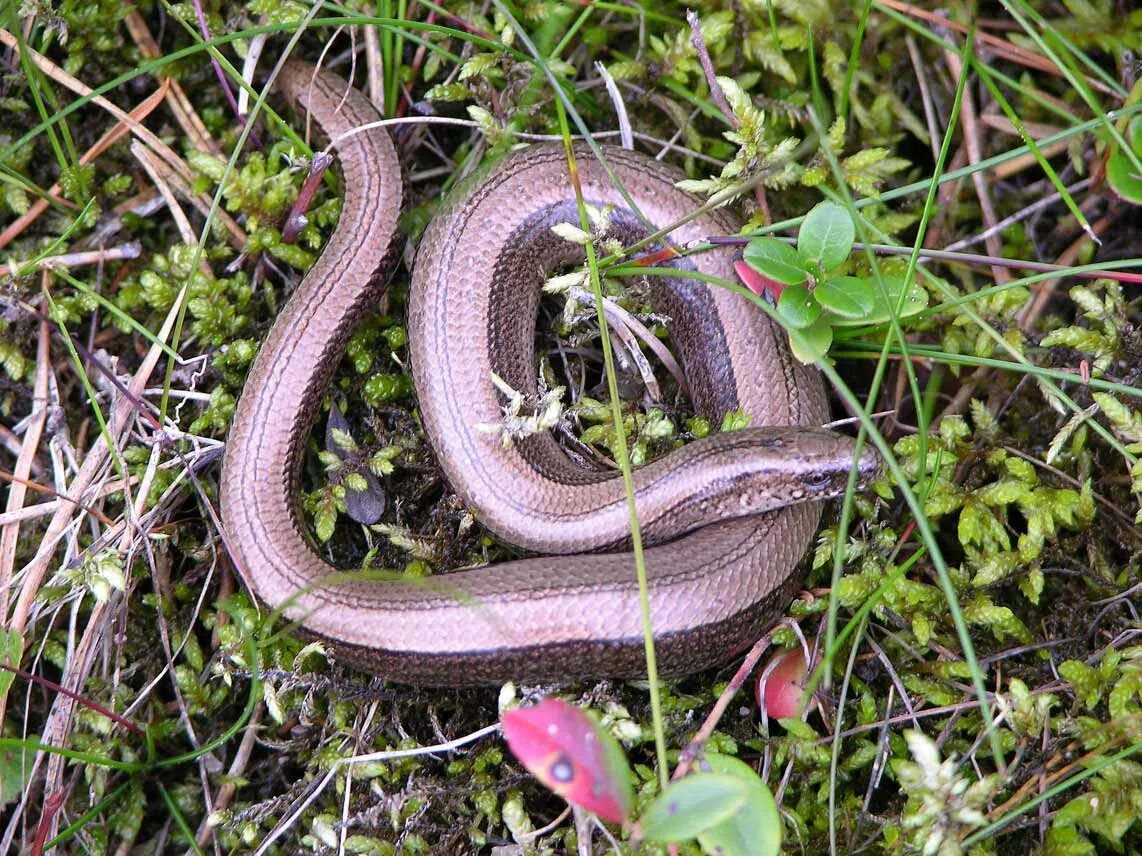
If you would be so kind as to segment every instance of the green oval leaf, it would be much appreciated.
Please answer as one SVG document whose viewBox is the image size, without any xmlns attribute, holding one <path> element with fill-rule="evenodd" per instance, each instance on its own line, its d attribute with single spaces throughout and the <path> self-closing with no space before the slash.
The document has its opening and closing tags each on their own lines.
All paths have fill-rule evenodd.
<svg viewBox="0 0 1142 856">
<path fill-rule="evenodd" d="M 882 323 L 890 319 L 900 306 L 899 317 L 906 318 L 923 310 L 928 304 L 928 293 L 914 280 L 901 301 L 901 295 L 905 292 L 903 276 L 888 275 L 883 277 L 883 290 L 872 277 L 864 277 L 859 279 L 874 303 L 864 317 L 857 319 L 833 316 L 829 319 L 834 326 L 842 327 L 859 326 Z"/>
<path fill-rule="evenodd" d="M 870 293 L 868 284 L 854 276 L 838 276 L 826 280 L 818 285 L 813 293 L 823 309 L 845 318 L 864 319 L 875 304 L 875 299 Z"/>
<path fill-rule="evenodd" d="M 819 264 L 822 271 L 827 272 L 837 267 L 847 259 L 852 248 L 855 236 L 855 229 L 849 213 L 841 206 L 831 201 L 824 201 L 815 206 L 806 216 L 799 233 L 797 251 L 803 265 Z"/>
<path fill-rule="evenodd" d="M 1106 174 L 1108 182 L 1119 196 L 1128 201 L 1142 206 L 1142 175 L 1137 174 L 1125 152 L 1119 146 L 1115 146 L 1107 161 Z M 1130 123 L 1124 136 L 1138 157 L 1142 159 L 1142 117 L 1135 117 Z"/>
<path fill-rule="evenodd" d="M 13 665 L 19 665 L 23 655 L 24 638 L 14 631 L 10 631 L 0 628 L 0 662 L 6 662 Z M 6 698 L 9 689 L 14 680 L 14 674 L 6 670 L 0 670 L 0 703 Z"/>
<path fill-rule="evenodd" d="M 37 751 L 31 746 L 24 747 L 14 745 L 7 748 L 0 748 L 0 808 L 18 800 L 30 782 L 35 771 L 34 760 Z"/>
<path fill-rule="evenodd" d="M 777 304 L 777 312 L 791 325 L 798 328 L 807 327 L 815 322 L 821 315 L 821 306 L 805 286 L 801 285 L 790 285 L 783 290 Z"/>
<path fill-rule="evenodd" d="M 790 245 L 769 237 L 754 238 L 747 245 L 744 252 L 745 261 L 758 272 L 782 284 L 793 285 L 804 282 L 807 278 L 808 274 L 801 262 L 797 251 Z"/>
<path fill-rule="evenodd" d="M 775 856 L 780 850 L 783 826 L 775 801 L 770 791 L 750 766 L 737 758 L 723 755 L 709 755 L 704 763 L 713 773 L 736 776 L 748 789 L 748 797 L 738 810 L 721 822 L 696 836 L 705 852 L 723 854 L 727 856 Z"/>
<path fill-rule="evenodd" d="M 896 276 L 884 277 L 885 286 L 891 305 L 899 307 L 899 317 L 905 318 L 918 313 L 928 306 L 929 299 L 927 291 L 915 280 L 905 289 L 904 277 Z M 900 299 L 903 292 L 903 300 Z"/>
<path fill-rule="evenodd" d="M 648 840 L 666 843 L 689 840 L 729 818 L 744 807 L 750 799 L 750 786 L 735 775 L 711 772 L 694 774 L 671 784 L 651 804 L 643 816 L 641 822 L 643 837 Z"/>
<path fill-rule="evenodd" d="M 789 337 L 792 354 L 801 362 L 805 364 L 810 364 L 826 354 L 833 341 L 833 329 L 829 322 L 822 318 L 800 331 L 802 337 L 805 341 L 804 347 L 793 337 Z"/>
</svg>

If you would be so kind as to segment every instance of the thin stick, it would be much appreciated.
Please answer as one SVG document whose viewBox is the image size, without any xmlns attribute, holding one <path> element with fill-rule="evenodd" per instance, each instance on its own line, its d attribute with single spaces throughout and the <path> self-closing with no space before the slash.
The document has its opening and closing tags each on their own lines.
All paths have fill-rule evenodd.
<svg viewBox="0 0 1142 856">
<path fill-rule="evenodd" d="M 989 46 L 993 51 L 1016 63 L 1060 77 L 1060 71 L 1054 63 L 1038 54 L 976 28 L 974 42 Z M 899 0 L 877 0 L 877 4 L 925 21 L 935 26 L 957 31 L 962 34 L 966 34 L 970 31 L 967 26 L 935 12 L 930 12 Z M 1085 78 L 1088 85 L 1108 95 L 1116 95 L 1103 81 Z"/>
<path fill-rule="evenodd" d="M 1101 236 L 1118 220 L 1114 214 L 1108 214 L 1091 225 L 1089 233 L 1084 231 L 1061 253 L 1057 260 L 1057 268 L 1065 272 L 1067 267 L 1074 264 L 1083 248 L 1092 240 L 1092 236 Z M 1062 277 L 1057 277 L 1040 283 L 1033 300 L 1021 309 L 1018 317 L 1020 325 L 1024 330 L 1030 330 L 1036 320 L 1044 310 L 1049 300 L 1053 297 Z M 1113 279 L 1121 280 L 1122 274 L 1114 274 Z"/>
<path fill-rule="evenodd" d="M 679 761 L 671 777 L 672 780 L 678 780 L 687 773 L 724 715 L 726 710 L 733 699 L 755 668 L 761 657 L 769 647 L 776 627 L 762 636 L 752 647 L 734 676 L 720 696 L 700 728 L 679 755 Z"/>
<path fill-rule="evenodd" d="M 965 146 L 970 164 L 978 164 L 983 158 L 979 140 L 978 123 L 974 99 L 969 89 L 965 88 L 961 104 L 960 116 Z M 985 224 L 989 229 L 994 226 L 999 219 L 994 208 L 986 179 L 982 172 L 977 170 L 971 177 L 980 205 L 981 213 Z M 950 49 L 945 49 L 945 60 L 953 77 L 958 78 L 963 72 L 962 63 L 959 55 Z M 988 253 L 995 257 L 1002 257 L 1002 243 L 997 235 L 992 234 L 985 241 Z M 1011 278 L 1004 266 L 994 265 L 991 270 L 995 281 L 1000 284 L 1008 282 Z"/>
<path fill-rule="evenodd" d="M 57 181 L 47 192 L 44 198 L 39 199 L 23 214 L 11 222 L 0 234 L 0 248 L 4 247 L 17 237 L 48 208 L 51 198 L 61 202 L 65 201 L 59 198 L 60 186 Z M 130 125 L 121 119 L 79 158 L 79 165 L 85 165 L 93 161 L 108 148 L 128 133 Z M 165 80 L 162 85 L 130 112 L 132 120 L 141 122 L 161 103 L 166 93 L 167 82 Z"/>
<path fill-rule="evenodd" d="M 711 96 L 714 102 L 723 113 L 732 127 L 737 128 L 741 126 L 734 115 L 716 78 L 716 72 L 702 36 L 700 20 L 696 12 L 688 10 L 686 14 L 687 23 L 691 29 L 691 44 L 695 49 L 707 81 Z"/>
<path fill-rule="evenodd" d="M 33 461 L 37 453 L 48 414 L 48 380 L 50 369 L 50 333 L 46 320 L 42 320 L 39 327 L 36 369 L 33 387 L 32 404 L 32 418 L 25 433 L 16 462 L 13 481 L 9 487 L 6 513 L 13 514 L 23 508 Z M 8 599 L 20 527 L 18 521 L 5 525 L 0 532 L 0 626 L 7 626 Z M 18 662 L 9 664 L 18 667 Z"/>
<path fill-rule="evenodd" d="M 43 257 L 33 262 L 27 261 L 10 260 L 7 266 L 13 276 L 18 276 L 29 267 L 41 270 L 78 267 L 108 262 L 135 259 L 140 257 L 142 250 L 140 242 L 132 241 L 119 246 L 81 252 L 69 253 Z"/>
<path fill-rule="evenodd" d="M 86 496 L 109 455 L 109 442 L 117 442 L 135 412 L 134 404 L 163 353 L 162 345 L 170 336 L 186 294 L 185 288 L 178 293 L 159 333 L 128 386 L 130 396 L 121 396 L 113 408 L 111 417 L 108 421 L 108 437 L 100 436 L 85 456 L 82 467 L 69 486 L 69 495 L 81 500 Z M 20 635 L 24 632 L 32 602 L 38 592 L 61 537 L 70 525 L 76 508 L 67 502 L 61 506 L 49 523 L 35 555 L 22 571 L 24 577 L 19 596 L 8 628 Z"/>
<path fill-rule="evenodd" d="M 221 148 L 213 138 L 179 82 L 171 77 L 162 77 L 162 83 L 170 85 L 166 100 L 167 105 L 181 128 L 194 142 L 197 149 L 221 156 Z M 127 31 L 143 56 L 149 59 L 159 59 L 163 54 L 140 13 L 136 10 L 129 12 L 124 21 Z M 165 70 L 159 74 L 166 74 Z"/>
<path fill-rule="evenodd" d="M 132 134 L 147 145 L 168 164 L 189 186 L 194 181 L 190 168 L 180 156 L 160 138 L 126 112 L 101 95 L 94 95 L 92 89 L 39 53 L 25 46 L 29 57 L 46 75 L 82 97 L 89 97 L 91 101 L 128 126 Z M 245 236 L 231 218 L 222 216 L 224 212 L 219 211 L 218 218 L 232 234 L 231 240 L 238 246 L 245 246 Z M 0 28 L 0 44 L 18 53 L 21 49 L 20 42 L 5 29 Z M 210 200 L 204 193 L 202 198 Z"/>
</svg>

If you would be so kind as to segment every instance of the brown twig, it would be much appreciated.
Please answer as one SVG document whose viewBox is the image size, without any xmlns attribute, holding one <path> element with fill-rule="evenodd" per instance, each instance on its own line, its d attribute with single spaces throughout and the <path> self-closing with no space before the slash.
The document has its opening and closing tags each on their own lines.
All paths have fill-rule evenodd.
<svg viewBox="0 0 1142 856">
<path fill-rule="evenodd" d="M 688 10 L 686 14 L 687 22 L 691 29 L 691 37 L 690 41 L 696 52 L 706 78 L 712 99 L 735 129 L 740 127 L 740 123 L 734 115 L 717 80 L 717 76 L 710 55 L 702 37 L 700 20 L 696 12 Z"/>
<path fill-rule="evenodd" d="M 974 37 L 977 44 L 989 46 L 993 52 L 1012 62 L 1059 77 L 1063 76 L 1057 66 L 1047 58 L 977 28 Z M 911 4 L 894 0 L 878 0 L 878 4 L 913 17 L 918 18 L 936 26 L 956 31 L 963 35 L 968 34 L 968 27 L 938 13 L 927 11 Z M 1086 77 L 1084 82 L 1103 93 L 1111 95 L 1116 95 L 1103 81 Z"/>
<path fill-rule="evenodd" d="M 37 824 L 36 833 L 31 846 L 31 856 L 42 856 L 46 842 L 51 837 L 55 827 L 55 820 L 64 803 L 66 792 L 62 790 L 54 790 L 44 801 L 40 819 Z"/>
<path fill-rule="evenodd" d="M 1030 151 L 994 166 L 987 171 L 991 178 L 996 181 L 1005 180 L 1024 171 L 1039 166 L 1039 161 L 1034 152 Z M 1053 143 L 1039 147 L 1039 153 L 1044 159 L 1049 159 L 1065 153 L 1068 149 L 1070 143 L 1064 139 Z"/>
<path fill-rule="evenodd" d="M 969 162 L 976 165 L 983 159 L 975 103 L 970 87 L 965 87 L 961 101 L 960 120 Z M 991 198 L 987 182 L 982 172 L 977 170 L 971 176 L 979 203 L 982 217 L 986 227 L 993 227 L 998 219 Z M 951 49 L 945 49 L 945 60 L 953 77 L 958 79 L 964 71 L 960 56 Z M 996 257 L 1003 257 L 1002 243 L 998 235 L 992 234 L 984 241 L 989 254 Z M 1010 281 L 1010 274 L 1003 266 L 992 266 L 992 274 L 996 282 L 1000 284 Z"/>
<path fill-rule="evenodd" d="M 138 259 L 143 251 L 139 241 L 131 241 L 120 246 L 87 251 L 68 253 L 43 257 L 32 262 L 28 261 L 9 260 L 7 266 L 12 276 L 20 276 L 29 266 L 39 270 L 78 267 L 115 261 Z"/>
<path fill-rule="evenodd" d="M 9 514 L 23 508 L 30 479 L 32 463 L 37 453 L 48 415 L 48 381 L 50 369 L 50 330 L 45 319 L 40 323 L 36 366 L 32 397 L 32 417 L 25 432 L 16 463 L 5 509 Z M 10 589 L 20 528 L 19 521 L 0 528 L 0 626 L 7 626 L 8 596 Z"/>
<path fill-rule="evenodd" d="M 1092 235 L 1100 237 L 1119 219 L 1113 214 L 1109 214 L 1091 224 L 1090 233 L 1082 232 L 1075 239 L 1058 257 L 1056 264 L 1066 276 L 1066 267 L 1074 265 L 1080 254 L 1092 239 Z M 1031 329 L 1054 294 L 1062 280 L 1061 276 L 1041 282 L 1032 299 L 1020 312 L 1018 318 L 1021 328 L 1026 331 Z"/>
<path fill-rule="evenodd" d="M 94 94 L 91 88 L 40 54 L 25 46 L 29 57 L 43 73 L 80 96 L 89 97 L 91 102 L 105 110 L 128 126 L 132 134 L 146 145 L 168 165 L 189 188 L 193 180 L 192 172 L 183 159 L 160 138 L 126 112 L 102 96 Z M 245 235 L 233 219 L 221 211 L 217 211 L 216 218 L 230 233 L 232 243 L 239 247 L 245 246 Z M 0 43 L 17 53 L 22 49 L 20 42 L 5 29 L 0 28 Z M 199 204 L 209 210 L 211 203 L 210 196 L 201 193 Z"/>
<path fill-rule="evenodd" d="M 10 497 L 18 485 L 39 494 L 49 496 L 58 501 L 68 502 L 81 507 L 83 511 L 93 516 L 105 525 L 111 525 L 112 520 L 95 507 L 81 503 L 71 497 L 61 493 L 52 488 L 38 483 L 26 477 L 21 477 L 15 474 L 0 471 L 0 481 L 9 482 L 12 486 L 10 490 Z M 27 514 L 26 512 L 38 511 L 41 506 L 32 506 L 6 511 L 0 516 L 0 520 L 21 519 L 43 516 L 39 514 Z M 115 481 L 115 489 L 112 493 L 122 489 L 122 482 Z M 0 609 L 0 619 L 4 612 Z"/>
<path fill-rule="evenodd" d="M 33 674 L 19 668 L 4 664 L 0 664 L 0 670 L 8 672 L 22 679 L 46 688 L 66 697 L 80 704 L 84 707 L 106 718 L 125 729 L 139 735 L 145 734 L 144 729 L 97 702 L 42 676 Z"/>
<path fill-rule="evenodd" d="M 905 36 L 905 41 L 919 88 L 929 137 L 929 143 L 934 161 L 938 161 L 941 135 L 939 131 L 935 107 L 931 93 L 926 67 L 920 55 L 914 36 L 910 33 Z"/>
<path fill-rule="evenodd" d="M 222 154 L 221 147 L 213 138 L 179 82 L 174 78 L 162 77 L 163 85 L 169 85 L 167 104 L 180 128 L 189 136 L 198 150 L 218 155 Z M 123 19 L 127 31 L 143 56 L 149 59 L 158 59 L 163 55 L 141 14 L 137 10 L 133 10 Z"/>
<path fill-rule="evenodd" d="M 226 779 L 212 803 L 212 811 L 216 813 L 229 807 L 230 803 L 237 792 L 236 780 L 243 776 L 251 757 L 261 730 L 261 724 L 265 709 L 265 702 L 259 702 L 255 707 L 243 732 L 243 736 L 226 775 Z M 210 823 L 210 816 L 203 819 L 196 834 L 196 840 L 200 846 L 205 846 L 214 834 L 214 828 Z"/>
<path fill-rule="evenodd" d="M 971 235 L 947 245 L 944 249 L 949 252 L 955 252 L 984 241 L 989 233 L 998 234 L 1010 226 L 1028 219 L 1041 211 L 1058 203 L 1063 194 L 1059 191 L 1054 191 L 1017 211 L 1000 221 L 984 232 Z M 1064 189 L 1066 193 L 1073 195 L 1092 186 L 1092 179 L 1088 177 L 1072 184 Z"/>
<path fill-rule="evenodd" d="M 197 243 L 197 235 L 176 196 L 168 179 L 173 177 L 172 172 L 158 159 L 144 146 L 134 141 L 130 147 L 131 153 L 143 168 L 166 202 L 167 208 L 184 244 L 193 245 Z M 208 277 L 213 275 L 205 258 L 200 263 L 200 270 Z"/>
<path fill-rule="evenodd" d="M 672 780 L 678 780 L 688 773 L 694 761 L 698 757 L 735 696 L 745 683 L 770 645 L 776 627 L 762 636 L 749 651 L 741 665 L 714 705 L 703 724 L 680 753 L 678 763 L 671 777 Z"/>
<path fill-rule="evenodd" d="M 109 456 L 109 443 L 117 442 L 136 412 L 136 402 L 164 351 L 163 344 L 170 336 L 186 295 L 185 289 L 180 291 L 169 311 L 162 327 L 128 386 L 132 398 L 122 396 L 114 405 L 108 424 L 107 436 L 101 436 L 88 451 L 79 472 L 69 485 L 71 495 L 81 500 L 93 484 Z M 53 516 L 42 538 L 37 552 L 23 570 L 24 581 L 8 627 L 16 633 L 24 633 L 30 609 L 61 537 L 70 525 L 76 507 L 65 503 Z"/>
<path fill-rule="evenodd" d="M 1104 742 L 1080 756 L 1072 756 L 1071 751 L 1082 744 L 1077 741 L 1072 742 L 1061 752 L 1055 754 L 1044 766 L 1041 775 L 1027 780 L 1005 801 L 992 809 L 988 816 L 993 819 L 1004 817 L 1039 787 L 1049 787 L 1078 771 L 1085 769 L 1093 762 L 1105 757 L 1120 744 L 1125 743 L 1126 734 L 1117 734 L 1110 737 Z"/>
<path fill-rule="evenodd" d="M 378 31 L 376 27 L 364 27 L 364 49 L 366 64 L 367 87 L 370 100 L 382 115 L 385 115 L 385 84 L 383 64 Z M 403 105 L 398 105 L 397 115 L 403 115 L 400 109 Z"/>
<path fill-rule="evenodd" d="M 60 186 L 57 181 L 46 193 L 44 198 L 39 199 L 24 213 L 11 222 L 0 234 L 0 248 L 4 247 L 17 237 L 48 208 L 51 200 L 64 201 L 59 196 Z M 79 158 L 79 165 L 89 164 L 130 131 L 130 125 L 121 119 Z M 167 83 L 165 80 L 161 86 L 128 114 L 133 121 L 140 122 L 148 116 L 162 101 L 166 92 Z"/>
</svg>

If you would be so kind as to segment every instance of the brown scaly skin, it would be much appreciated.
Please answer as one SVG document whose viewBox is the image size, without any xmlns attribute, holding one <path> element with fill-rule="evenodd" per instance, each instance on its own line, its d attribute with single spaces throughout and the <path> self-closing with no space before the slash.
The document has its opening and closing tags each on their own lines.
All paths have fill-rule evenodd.
<svg viewBox="0 0 1142 856">
<path fill-rule="evenodd" d="M 377 128 L 340 140 L 347 131 L 379 117 L 367 100 L 338 77 L 290 62 L 278 85 L 335 144 L 346 193 L 339 223 L 322 255 L 284 308 L 259 352 L 236 410 L 224 461 L 220 500 L 230 545 L 258 596 L 327 642 L 346 661 L 402 682 L 453 685 L 503 681 L 638 675 L 644 670 L 641 611 L 631 554 L 589 552 L 622 545 L 630 538 L 622 480 L 575 469 L 550 436 L 539 435 L 505 449 L 499 435 L 479 429 L 503 418 L 493 371 L 519 392 L 536 392 L 533 338 L 542 272 L 582 257 L 580 249 L 551 233 L 552 224 L 579 221 L 565 153 L 559 146 L 537 146 L 512 154 L 470 193 L 433 220 L 418 251 L 408 322 L 412 367 L 423 424 L 452 486 L 496 535 L 531 551 L 556 554 L 466 570 L 425 582 L 322 580 L 335 572 L 313 549 L 301 523 L 297 495 L 301 453 L 327 383 L 355 323 L 376 303 L 399 248 L 396 218 L 401 206 L 401 169 L 387 133 Z M 759 428 L 702 439 L 635 472 L 636 502 L 644 533 L 652 619 L 663 674 L 685 673 L 722 661 L 742 649 L 778 615 L 799 579 L 794 572 L 819 522 L 821 501 L 842 492 L 853 457 L 852 442 L 841 435 L 813 428 L 827 417 L 820 376 L 791 359 L 784 337 L 763 314 L 738 295 L 681 277 L 655 279 L 654 303 L 668 316 L 697 410 L 717 423 L 727 411 L 743 407 Z M 640 211 L 633 213 L 603 168 L 586 149 L 576 148 L 581 185 L 588 203 L 613 206 L 611 233 L 629 242 L 694 210 L 700 203 L 674 187 L 680 175 L 642 155 L 608 147 L 605 157 Z M 735 230 L 737 224 L 722 211 L 695 218 L 670 235 L 678 245 Z M 686 263 L 706 274 L 732 279 L 731 252 L 722 249 L 698 255 Z M 878 468 L 871 451 L 860 461 L 866 481 Z"/>
</svg>

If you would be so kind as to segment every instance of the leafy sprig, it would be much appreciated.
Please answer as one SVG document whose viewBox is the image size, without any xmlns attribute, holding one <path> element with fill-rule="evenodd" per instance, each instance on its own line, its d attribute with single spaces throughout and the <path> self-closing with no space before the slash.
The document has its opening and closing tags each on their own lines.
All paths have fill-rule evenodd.
<svg viewBox="0 0 1142 856">
<path fill-rule="evenodd" d="M 855 237 L 855 229 L 849 213 L 837 203 L 824 200 L 805 216 L 795 247 L 773 237 L 759 237 L 748 243 L 744 254 L 746 265 L 763 277 L 765 289 L 777 296 L 777 312 L 790 326 L 799 329 L 808 347 L 791 338 L 791 346 L 796 357 L 807 364 L 827 352 L 833 340 L 833 328 L 883 323 L 898 313 L 900 317 L 916 314 L 927 305 L 927 293 L 898 275 L 854 276 L 845 272 Z"/>
</svg>

